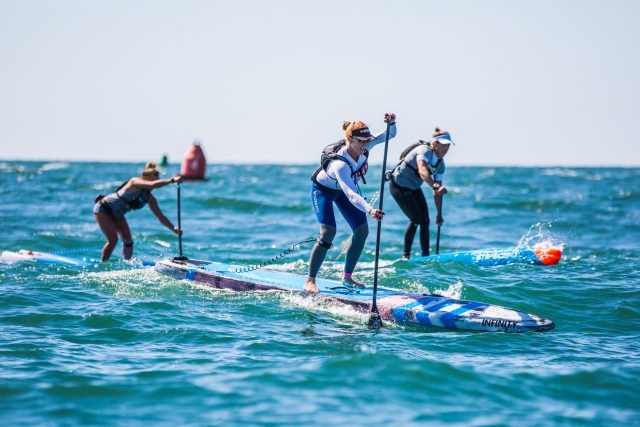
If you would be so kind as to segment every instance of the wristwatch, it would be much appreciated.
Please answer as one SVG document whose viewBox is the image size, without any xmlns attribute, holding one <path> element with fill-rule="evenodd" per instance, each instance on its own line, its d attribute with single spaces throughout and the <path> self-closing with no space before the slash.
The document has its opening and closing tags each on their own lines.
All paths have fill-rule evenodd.
<svg viewBox="0 0 640 427">
<path fill-rule="evenodd" d="M 436 191 L 441 187 L 441 184 L 437 182 L 435 182 L 432 186 L 433 190 Z"/>
</svg>

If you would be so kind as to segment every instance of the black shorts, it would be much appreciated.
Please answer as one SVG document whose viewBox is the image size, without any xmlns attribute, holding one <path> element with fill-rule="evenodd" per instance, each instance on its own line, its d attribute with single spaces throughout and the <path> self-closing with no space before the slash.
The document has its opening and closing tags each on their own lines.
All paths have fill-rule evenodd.
<svg viewBox="0 0 640 427">
<path fill-rule="evenodd" d="M 418 224 L 430 221 L 429 220 L 429 213 L 427 203 L 423 191 L 419 188 L 414 190 L 403 187 L 395 183 L 392 177 L 389 185 L 391 194 L 398 204 L 405 215 L 409 218 L 411 222 Z"/>
</svg>

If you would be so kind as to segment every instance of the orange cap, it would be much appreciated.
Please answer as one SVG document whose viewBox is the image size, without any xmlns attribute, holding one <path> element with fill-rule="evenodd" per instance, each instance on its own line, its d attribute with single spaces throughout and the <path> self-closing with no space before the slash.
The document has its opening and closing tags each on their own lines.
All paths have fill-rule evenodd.
<svg viewBox="0 0 640 427">
<path fill-rule="evenodd" d="M 364 122 L 360 121 L 353 122 L 343 122 L 343 128 L 345 131 L 345 135 L 350 138 L 352 137 L 356 137 L 369 139 L 373 139 L 375 137 L 371 133 L 368 126 Z"/>
</svg>

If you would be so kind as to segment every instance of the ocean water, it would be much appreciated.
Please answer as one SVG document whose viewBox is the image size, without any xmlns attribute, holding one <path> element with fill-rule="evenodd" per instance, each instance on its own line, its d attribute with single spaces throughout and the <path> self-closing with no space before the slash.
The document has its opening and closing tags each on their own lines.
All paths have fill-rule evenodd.
<svg viewBox="0 0 640 427">
<path fill-rule="evenodd" d="M 409 329 L 390 325 L 378 331 L 367 330 L 366 317 L 346 309 L 327 307 L 310 297 L 292 295 L 229 293 L 162 276 L 136 262 L 113 261 L 89 268 L 35 264 L 0 264 L 0 413 L 3 425 L 215 425 L 226 426 L 405 425 L 523 426 L 640 425 L 640 168 L 523 168 L 451 167 L 448 171 L 440 252 L 507 247 L 550 241 L 563 246 L 563 259 L 554 268 L 525 265 L 478 267 L 455 264 L 419 264 L 380 269 L 380 285 L 407 290 L 428 290 L 531 312 L 553 320 L 557 327 L 549 332 L 516 334 Z M 249 264 L 268 260 L 292 244 L 317 234 L 317 225 L 311 208 L 308 177 L 315 166 L 275 166 L 209 165 L 207 182 L 182 184 L 183 245 L 185 256 Z M 0 162 L 0 250 L 28 249 L 96 257 L 104 240 L 92 216 L 93 198 L 139 172 L 141 164 Z M 178 240 L 145 209 L 128 214 L 138 258 L 152 260 L 178 254 Z M 406 220 L 386 189 L 380 263 L 386 265 L 400 256 Z M 338 218 L 338 234 L 320 276 L 338 279 L 341 265 L 333 262 L 350 232 L 345 222 Z M 355 277 L 372 281 L 376 225 L 370 221 L 371 232 Z M 308 243 L 279 262 L 274 268 L 305 274 L 310 247 Z M 176 186 L 153 191 L 165 213 L 176 223 Z M 363 193 L 371 195 L 378 189 L 379 167 L 372 167 Z M 113 257 L 122 258 L 120 244 Z"/>
</svg>

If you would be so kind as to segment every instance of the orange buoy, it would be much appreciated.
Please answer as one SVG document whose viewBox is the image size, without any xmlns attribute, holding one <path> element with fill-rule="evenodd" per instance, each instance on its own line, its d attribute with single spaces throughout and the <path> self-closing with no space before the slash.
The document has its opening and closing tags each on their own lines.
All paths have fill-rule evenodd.
<svg viewBox="0 0 640 427">
<path fill-rule="evenodd" d="M 206 161 L 204 153 L 198 141 L 195 141 L 184 155 L 181 167 L 180 174 L 184 179 L 191 180 L 201 180 L 205 179 Z"/>
<path fill-rule="evenodd" d="M 534 246 L 534 251 L 536 256 L 541 263 L 545 265 L 557 265 L 561 259 L 562 253 L 562 249 L 557 247 L 551 247 L 547 245 L 543 244 L 538 244 Z"/>
</svg>

